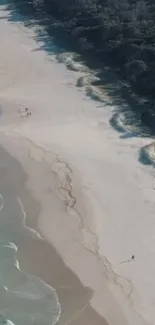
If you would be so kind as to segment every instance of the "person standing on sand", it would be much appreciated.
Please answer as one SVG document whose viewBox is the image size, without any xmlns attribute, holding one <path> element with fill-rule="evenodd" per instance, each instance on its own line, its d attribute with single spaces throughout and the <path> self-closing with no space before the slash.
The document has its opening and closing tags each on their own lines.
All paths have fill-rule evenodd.
<svg viewBox="0 0 155 325">
<path fill-rule="evenodd" d="M 135 255 L 132 255 L 130 259 L 128 260 L 127 260 L 120 262 L 121 264 L 129 262 L 135 259 Z"/>
<path fill-rule="evenodd" d="M 30 113 L 27 107 L 25 109 L 26 114 L 27 118 L 29 116 L 31 116 L 31 111 Z"/>
</svg>

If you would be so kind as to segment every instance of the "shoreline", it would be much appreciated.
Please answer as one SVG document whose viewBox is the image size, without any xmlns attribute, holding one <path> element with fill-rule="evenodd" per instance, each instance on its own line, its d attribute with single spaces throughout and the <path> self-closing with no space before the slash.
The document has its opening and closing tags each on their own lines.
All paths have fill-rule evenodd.
<svg viewBox="0 0 155 325">
<path fill-rule="evenodd" d="M 87 291 L 91 292 L 83 316 L 83 309 L 79 316 L 84 318 L 84 325 L 86 325 L 87 317 L 89 325 L 92 319 L 92 324 L 108 324 L 113 325 L 117 324 L 121 325 L 128 324 L 126 317 L 123 312 L 127 309 L 128 315 L 130 315 L 130 319 L 136 319 L 137 324 L 146 324 L 138 315 L 134 314 L 128 303 L 124 305 L 124 299 L 121 294 L 118 301 L 119 293 L 118 288 L 114 285 L 112 277 L 107 277 L 108 273 L 110 269 L 106 271 L 106 265 L 94 250 L 94 244 L 88 236 L 89 242 L 92 246 L 89 248 L 83 244 L 81 229 L 78 221 L 73 213 L 67 213 L 66 206 L 66 202 L 53 188 L 47 191 L 49 184 L 55 186 L 55 175 L 60 176 L 58 172 L 59 168 L 52 171 L 48 169 L 53 165 L 49 163 L 51 156 L 47 164 L 43 158 L 42 149 L 38 148 L 39 152 L 37 152 L 37 147 L 30 145 L 31 142 L 24 140 L 19 136 L 12 133 L 15 137 L 11 139 L 3 133 L 1 135 L 1 142 L 5 148 L 12 156 L 18 160 L 24 169 L 27 175 L 26 188 L 34 196 L 37 201 L 39 200 L 41 207 L 41 212 L 33 219 L 27 216 L 26 221 L 26 227 L 33 229 L 40 233 L 45 240 L 44 245 L 49 247 L 50 254 L 59 254 L 59 259 L 65 263 L 64 267 L 72 273 L 72 277 L 82 284 L 75 286 L 74 296 L 81 286 Z M 33 273 L 47 283 L 55 288 L 61 303 L 64 302 L 61 290 L 55 281 L 51 282 L 51 273 L 53 273 L 53 263 L 49 277 L 48 275 L 49 269 L 46 273 L 42 260 L 40 264 L 40 250 L 39 239 L 34 244 L 35 251 L 33 255 L 33 240 L 23 245 L 25 250 L 26 245 L 26 255 L 24 252 L 24 263 L 21 256 L 19 260 L 25 272 Z M 24 195 L 21 200 L 28 209 L 28 203 Z M 59 264 L 54 271 L 57 277 L 57 272 L 62 269 Z M 51 220 L 49 212 L 51 208 L 55 215 Z M 62 316 L 62 323 L 60 318 L 59 323 L 63 325 L 64 321 Z M 48 254 L 43 251 L 43 256 L 47 256 Z M 62 172 L 60 180 L 64 179 Z M 80 301 L 84 294 L 82 290 Z M 64 307 L 64 318 L 66 315 L 66 311 Z M 64 224 L 62 219 L 67 217 Z M 39 252 L 39 257 L 36 253 L 37 249 Z M 53 176 L 49 180 L 49 174 Z M 27 256 L 27 262 L 25 262 L 25 256 Z M 66 290 L 66 283 L 63 289 Z M 44 273 L 48 276 L 44 278 Z M 68 280 L 70 282 L 71 273 Z M 71 302 L 70 300 L 70 305 L 72 312 Z M 30 268 L 33 264 L 33 269 Z M 80 317 L 80 322 L 83 320 Z M 120 300 L 122 304 L 120 307 Z M 51 262 L 53 261 L 53 256 Z M 66 300 L 66 295 L 64 298 Z"/>
<path fill-rule="evenodd" d="M 79 279 L 77 277 L 64 263 L 62 259 L 56 251 L 55 248 L 44 239 L 38 235 L 37 225 L 35 227 L 40 209 L 40 204 L 25 187 L 25 183 L 27 182 L 27 176 L 17 160 L 2 148 L 0 148 L 1 160 L 1 166 L 5 165 L 5 170 L 9 175 L 6 182 L 6 177 L 2 177 L 1 169 L 0 168 L 1 178 L 1 191 L 4 196 L 4 210 L 9 207 L 6 207 L 7 197 L 7 189 L 14 188 L 14 192 L 11 198 L 12 205 L 11 208 L 12 213 L 11 220 L 9 215 L 8 219 L 13 225 L 14 230 L 10 232 L 13 243 L 17 258 L 16 263 L 21 278 L 18 284 L 18 276 L 16 279 L 17 283 L 17 287 L 20 293 L 20 285 L 24 285 L 22 281 L 27 277 L 32 277 L 32 283 L 33 281 L 33 276 L 38 278 L 45 284 L 51 288 L 51 294 L 55 290 L 61 305 L 61 312 L 60 317 L 56 323 L 59 325 L 68 324 L 75 325 L 79 320 L 81 324 L 89 324 L 108 325 L 104 318 L 97 314 L 89 304 L 89 300 L 93 294 L 92 290 L 83 286 Z M 19 192 L 25 203 L 24 206 L 22 200 L 22 208 L 19 215 L 17 208 L 18 206 L 16 196 Z M 25 215 L 23 217 L 23 209 L 25 214 L 27 211 L 26 223 L 30 223 L 25 225 Z M 14 213 L 14 204 L 17 204 L 16 210 L 17 209 L 15 216 Z M 50 293 L 48 293 L 47 302 L 50 300 Z M 6 224 L 6 229 L 7 227 L 9 232 L 9 225 Z M 16 178 L 16 186 L 13 184 Z M 3 189 L 3 182 L 5 183 L 5 187 Z"/>
<path fill-rule="evenodd" d="M 109 124 L 111 113 L 108 107 L 99 106 L 76 89 L 76 81 L 80 74 L 68 71 L 64 65 L 48 59 L 44 51 L 35 51 L 37 45 L 34 40 L 35 32 L 25 28 L 21 29 L 18 25 L 9 23 L 5 18 L 0 20 L 0 26 L 3 33 L 1 58 L 2 66 L 2 76 L 0 80 L 1 94 L 1 108 L 3 112 L 0 122 L 1 143 L 7 151 L 21 163 L 28 177 L 27 187 L 41 204 L 41 212 L 37 227 L 35 222 L 33 229 L 38 228 L 40 232 L 56 249 L 69 269 L 73 271 L 83 284 L 93 292 L 91 299 L 91 306 L 101 315 L 107 319 L 109 325 L 117 324 L 122 325 L 128 324 L 145 325 L 150 323 L 154 316 L 154 303 L 155 299 L 152 283 L 155 266 L 152 262 L 154 255 L 153 217 L 154 205 L 154 173 L 152 169 L 140 165 L 137 158 L 137 153 L 140 147 L 152 140 L 138 138 L 122 140 Z M 20 107 L 28 107 L 33 115 L 27 119 L 21 119 Z M 134 254 L 136 258 L 132 263 L 121 264 L 123 260 L 127 260 Z M 0 10 L 0 16 L 4 17 L 4 12 Z M 11 51 L 11 60 L 9 55 Z"/>
</svg>

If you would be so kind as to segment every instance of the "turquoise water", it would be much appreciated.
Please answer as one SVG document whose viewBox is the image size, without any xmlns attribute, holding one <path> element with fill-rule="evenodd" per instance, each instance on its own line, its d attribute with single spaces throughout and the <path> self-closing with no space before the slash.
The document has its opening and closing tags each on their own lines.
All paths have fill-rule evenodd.
<svg viewBox="0 0 155 325">
<path fill-rule="evenodd" d="M 17 246 L 18 243 L 24 245 L 31 237 L 36 236 L 38 241 L 38 234 L 25 227 L 23 223 L 24 219 L 24 211 L 19 203 L 18 195 L 22 192 L 23 197 L 28 196 L 24 191 L 21 185 L 23 182 L 23 175 L 19 165 L 6 153 L 0 148 L 0 232 L 0 325 L 54 325 L 57 321 L 60 315 L 60 306 L 57 295 L 54 289 L 47 285 L 40 279 L 33 275 L 25 273 L 24 271 L 20 270 L 18 259 L 21 253 Z M 29 203 L 34 202 L 29 198 Z M 45 269 L 49 266 L 45 265 Z"/>
<path fill-rule="evenodd" d="M 13 243 L 6 241 L 7 242 L 1 241 L 0 244 L 0 324 L 17 325 L 26 325 L 30 324 L 39 325 L 49 325 L 55 324 L 58 318 L 60 312 L 60 308 L 57 296 L 55 291 L 35 276 L 22 272 L 19 268 L 19 264 L 17 258 L 16 259 L 17 247 Z"/>
</svg>

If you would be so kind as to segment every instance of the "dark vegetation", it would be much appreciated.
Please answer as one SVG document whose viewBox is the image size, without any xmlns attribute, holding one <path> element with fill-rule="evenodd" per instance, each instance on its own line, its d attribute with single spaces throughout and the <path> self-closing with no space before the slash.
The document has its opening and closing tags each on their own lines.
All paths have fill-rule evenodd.
<svg viewBox="0 0 155 325">
<path fill-rule="evenodd" d="M 89 52 L 89 54 L 94 55 L 104 62 L 108 60 L 108 64 L 115 68 L 123 80 L 131 85 L 131 90 L 144 100 L 145 106 L 141 104 L 142 114 L 142 120 L 152 128 L 155 128 L 155 4 L 154 0 L 65 0 L 44 0 L 44 5 L 50 13 L 59 19 L 58 28 L 62 28 L 65 33 L 72 37 L 72 42 L 78 45 L 80 49 Z"/>
<path fill-rule="evenodd" d="M 155 4 L 154 0 L 61 0 L 20 0 L 23 4 L 27 8 L 33 9 L 36 13 L 44 13 L 48 14 L 48 23 L 51 16 L 51 20 L 48 26 L 48 31 L 51 30 L 58 36 L 63 35 L 63 41 L 67 44 L 72 44 L 72 48 L 81 53 L 90 60 L 90 58 L 95 58 L 104 65 L 106 63 L 117 73 L 124 84 L 128 86 L 126 88 L 130 98 L 136 102 L 135 110 L 139 111 L 141 115 L 141 120 L 155 131 Z M 12 0 L 16 3 L 20 1 L 18 0 Z M 102 70 L 100 75 L 102 83 Z"/>
</svg>

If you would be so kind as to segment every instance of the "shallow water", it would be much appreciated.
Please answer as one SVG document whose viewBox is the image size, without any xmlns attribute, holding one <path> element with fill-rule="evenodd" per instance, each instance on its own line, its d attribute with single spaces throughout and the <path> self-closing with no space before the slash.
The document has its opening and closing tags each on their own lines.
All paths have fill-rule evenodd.
<svg viewBox="0 0 155 325">
<path fill-rule="evenodd" d="M 18 251 L 17 243 L 23 241 L 28 241 L 30 236 L 35 236 L 39 239 L 39 236 L 36 232 L 32 231 L 24 226 L 25 210 L 21 200 L 18 195 L 22 193 L 23 197 L 25 189 L 22 186 L 24 178 L 22 174 L 22 170 L 16 162 L 2 149 L 0 149 L 1 158 L 0 163 L 0 244 L 0 325 L 32 325 L 54 325 L 60 316 L 60 306 L 57 295 L 54 289 L 47 285 L 41 280 L 33 275 L 24 272 L 20 270 L 20 266 L 17 258 L 20 257 L 20 251 Z M 24 195 L 29 195 L 26 191 Z"/>
</svg>

